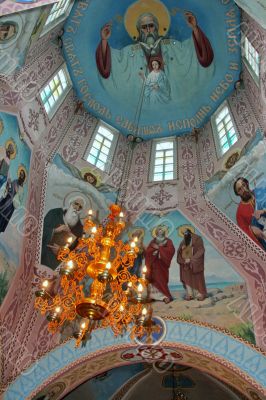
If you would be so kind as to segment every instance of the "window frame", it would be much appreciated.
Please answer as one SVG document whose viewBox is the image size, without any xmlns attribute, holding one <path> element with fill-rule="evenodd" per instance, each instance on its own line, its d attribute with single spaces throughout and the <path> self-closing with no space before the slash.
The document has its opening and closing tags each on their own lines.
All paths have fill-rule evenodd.
<svg viewBox="0 0 266 400">
<path fill-rule="evenodd" d="M 119 134 L 119 132 L 114 128 L 101 120 L 99 120 L 95 127 L 94 131 L 87 147 L 82 158 L 85 161 L 91 166 L 94 168 L 96 168 L 100 171 L 104 173 L 109 173 L 110 171 L 114 155 L 117 145 Z M 112 139 L 110 147 L 109 152 L 107 155 L 107 160 L 104 165 L 104 169 L 102 169 L 91 163 L 88 159 L 89 156 L 97 135 L 98 133 L 103 136 L 99 131 L 99 129 L 101 126 L 110 131 L 113 135 L 113 139 Z"/>
<path fill-rule="evenodd" d="M 50 122 L 58 110 L 73 87 L 73 86 L 66 64 L 64 63 L 53 73 L 45 84 L 40 88 L 39 95 L 41 103 L 44 109 L 49 120 Z M 43 100 L 42 101 L 42 96 L 41 94 L 47 86 L 61 70 L 63 70 L 65 74 L 67 83 L 67 85 L 65 89 L 57 100 L 51 108 L 50 111 L 46 111 L 45 104 Z"/>
<path fill-rule="evenodd" d="M 229 104 L 227 100 L 225 100 L 217 109 L 211 118 L 211 122 L 213 135 L 216 149 L 217 157 L 219 159 L 223 157 L 236 145 L 240 138 L 240 135 L 237 129 L 237 127 L 232 113 Z M 233 144 L 223 153 L 222 148 L 222 144 L 219 137 L 218 126 L 217 122 L 216 124 L 216 119 L 217 117 L 225 107 L 227 107 L 229 112 L 231 122 L 232 122 L 235 132 L 237 139 L 237 141 Z M 228 142 L 228 131 L 226 131 L 226 136 Z"/>
<path fill-rule="evenodd" d="M 44 36 L 46 34 L 55 27 L 66 19 L 70 13 L 71 10 L 74 4 L 74 0 L 70 0 L 69 4 L 66 11 L 62 14 L 61 14 L 55 19 L 54 19 L 51 21 L 46 25 L 46 23 L 49 18 L 51 14 L 51 12 L 54 6 L 58 4 L 60 0 L 57 2 L 52 4 L 48 13 L 41 32 L 40 37 Z"/>
<path fill-rule="evenodd" d="M 257 85 L 258 86 L 259 86 L 260 80 L 261 70 L 260 72 L 261 60 L 261 56 L 246 35 L 242 32 L 242 60 L 253 79 Z M 258 63 L 255 61 L 258 67 L 258 76 L 246 55 L 246 40 L 249 46 L 255 51 L 258 56 Z"/>
<path fill-rule="evenodd" d="M 153 184 L 165 182 L 169 182 L 170 183 L 177 180 L 177 139 L 174 135 L 170 137 L 160 138 L 152 140 L 152 144 L 150 160 L 149 178 L 149 182 Z M 173 142 L 173 179 L 154 180 L 155 158 L 156 151 L 156 147 L 158 143 L 169 142 L 169 141 Z"/>
</svg>

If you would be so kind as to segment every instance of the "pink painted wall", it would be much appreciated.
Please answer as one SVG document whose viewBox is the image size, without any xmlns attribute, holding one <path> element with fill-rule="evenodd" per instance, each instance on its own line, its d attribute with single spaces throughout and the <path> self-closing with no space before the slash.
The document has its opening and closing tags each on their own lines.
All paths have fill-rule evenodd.
<svg viewBox="0 0 266 400">
<path fill-rule="evenodd" d="M 39 45 L 32 48 L 27 60 L 32 64 L 26 64 L 20 73 L 8 80 L 7 84 L 0 83 L 0 109 L 17 114 L 21 129 L 32 150 L 31 167 L 29 182 L 27 228 L 20 265 L 10 290 L 1 309 L 2 341 L 1 382 L 5 385 L 34 360 L 56 345 L 58 339 L 47 334 L 45 319 L 35 312 L 33 307 L 34 295 L 32 285 L 48 274 L 47 270 L 38 269 L 40 253 L 44 201 L 48 163 L 58 151 L 79 168 L 85 164 L 80 158 L 84 151 L 84 146 L 89 143 L 96 121 L 92 116 L 74 113 L 76 101 L 72 91 L 68 95 L 52 120 L 48 119 L 38 97 L 39 90 L 64 61 L 58 46 L 47 47 L 49 42 L 42 38 Z M 178 139 L 178 161 L 179 178 L 177 182 L 153 184 L 148 182 L 151 142 L 144 142 L 131 149 L 124 137 L 120 136 L 113 160 L 113 166 L 109 174 L 111 183 L 118 188 L 127 159 L 132 156 L 130 170 L 124 185 L 126 189 L 124 203 L 129 210 L 132 219 L 136 218 L 137 214 L 146 210 L 160 214 L 170 210 L 179 209 L 219 251 L 224 256 L 246 281 L 251 304 L 257 344 L 266 349 L 266 306 L 264 290 L 266 255 L 213 205 L 204 198 L 202 191 L 203 181 L 214 174 L 223 165 L 224 159 L 217 160 L 211 127 L 208 123 L 196 143 L 192 135 Z M 265 110 L 265 99 L 259 96 L 245 71 L 246 90 L 232 95 L 229 101 L 241 138 L 235 147 L 242 147 L 264 121 L 261 116 Z M 265 89 L 266 75 L 262 74 L 262 81 Z M 260 29 L 248 18 L 251 26 Z M 257 117 L 253 113 L 255 106 L 258 110 Z"/>
<path fill-rule="evenodd" d="M 14 2 L 16 1 L 8 0 L 4 0 L 2 4 L 0 6 L 0 15 L 7 15 L 13 13 L 21 12 L 30 9 L 46 5 L 55 3 L 57 0 L 39 0 L 36 2 L 27 4 L 19 3 Z"/>
</svg>

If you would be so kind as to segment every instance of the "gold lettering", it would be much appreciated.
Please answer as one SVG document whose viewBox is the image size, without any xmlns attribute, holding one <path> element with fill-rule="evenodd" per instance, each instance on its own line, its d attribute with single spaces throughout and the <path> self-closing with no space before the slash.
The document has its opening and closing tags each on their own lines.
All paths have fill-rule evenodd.
<svg viewBox="0 0 266 400">
<path fill-rule="evenodd" d="M 235 12 L 235 8 L 231 8 L 226 14 L 227 17 L 235 18 L 236 16 Z"/>
<path fill-rule="evenodd" d="M 84 10 L 88 8 L 90 2 L 88 3 L 81 1 L 79 1 L 77 8 Z"/>
<path fill-rule="evenodd" d="M 239 65 L 236 63 L 231 62 L 229 67 L 231 71 L 232 70 L 238 70 L 239 69 Z"/>
<path fill-rule="evenodd" d="M 66 31 L 69 33 L 74 33 L 75 34 L 77 30 L 75 26 L 75 30 L 72 25 L 68 25 Z"/>
<path fill-rule="evenodd" d="M 73 72 L 75 76 L 82 76 L 83 74 L 83 70 L 81 69 L 74 69 Z"/>
<path fill-rule="evenodd" d="M 175 131 L 175 125 L 173 121 L 169 121 L 171 122 L 168 122 L 168 130 L 171 131 Z"/>
</svg>

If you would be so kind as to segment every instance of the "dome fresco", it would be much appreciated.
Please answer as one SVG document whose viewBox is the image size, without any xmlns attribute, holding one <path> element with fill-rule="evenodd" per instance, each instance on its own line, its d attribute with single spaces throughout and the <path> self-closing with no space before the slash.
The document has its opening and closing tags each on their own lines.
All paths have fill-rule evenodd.
<svg viewBox="0 0 266 400">
<path fill-rule="evenodd" d="M 168 399 L 175 396 L 198 400 L 209 398 L 219 400 L 261 400 L 265 398 L 266 303 L 265 298 L 266 222 L 266 69 L 263 61 L 266 38 L 262 0 L 125 0 L 121 1 L 71 0 L 20 2 L 13 0 L 0 0 L 0 71 L 0 311 L 2 342 L 0 391 L 4 400 L 50 400 L 83 398 L 108 399 Z M 128 249 L 131 262 L 124 274 L 119 260 L 115 280 L 111 271 L 119 252 L 112 249 L 103 275 L 94 271 L 95 256 L 88 256 L 93 238 L 100 256 L 103 252 L 102 232 L 107 235 L 110 209 L 118 212 L 120 206 L 122 212 L 113 220 L 126 226 L 115 245 Z M 91 298 L 93 317 L 101 317 L 114 303 L 117 313 L 113 309 L 102 322 L 90 324 L 80 306 Z M 133 320 L 133 329 L 145 325 L 147 332 L 134 338 L 127 329 L 124 335 L 115 333 L 113 327 L 129 329 L 129 319 Z M 71 262 L 61 259 L 62 252 L 70 254 Z M 56 16 L 51 25 L 46 24 L 51 15 Z M 82 282 L 74 277 L 84 272 Z M 62 12 L 52 12 L 57 4 Z M 120 257 L 126 258 L 127 250 Z"/>
<path fill-rule="evenodd" d="M 146 139 L 182 134 L 204 125 L 211 115 L 234 88 L 234 84 L 239 78 L 241 68 L 240 33 L 240 13 L 233 0 L 207 0 L 200 2 L 193 0 L 176 2 L 169 0 L 139 0 L 134 2 L 130 0 L 116 3 L 106 0 L 104 8 L 98 1 L 75 3 L 65 26 L 64 43 L 64 54 L 76 92 L 88 110 L 126 135 L 132 133 Z"/>
</svg>

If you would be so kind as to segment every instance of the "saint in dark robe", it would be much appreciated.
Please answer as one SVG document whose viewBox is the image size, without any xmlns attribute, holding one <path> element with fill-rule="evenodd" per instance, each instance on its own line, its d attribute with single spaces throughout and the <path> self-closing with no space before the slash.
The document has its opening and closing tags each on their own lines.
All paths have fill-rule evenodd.
<svg viewBox="0 0 266 400">
<path fill-rule="evenodd" d="M 25 181 L 26 177 L 25 171 L 22 168 L 19 174 L 19 178 L 11 182 L 7 181 L 6 188 L 4 196 L 0 198 L 0 232 L 5 232 L 6 229 L 13 214 L 14 210 L 22 205 L 23 191 L 23 185 Z"/>
<path fill-rule="evenodd" d="M 184 234 L 184 240 L 181 242 L 177 252 L 177 261 L 180 266 L 180 279 L 186 291 L 185 300 L 192 300 L 195 298 L 200 301 L 204 300 L 207 296 L 207 292 L 205 283 L 204 272 L 204 260 L 205 250 L 202 238 L 199 236 L 193 233 L 188 229 Z"/>
<path fill-rule="evenodd" d="M 84 205 L 83 198 L 77 198 L 71 202 L 68 209 L 59 208 L 51 209 L 46 215 L 44 219 L 43 235 L 42 246 L 41 263 L 55 270 L 60 263 L 60 261 L 56 258 L 61 246 L 62 247 L 67 244 L 67 239 L 72 236 L 73 242 L 70 248 L 73 249 L 77 243 L 77 239 L 81 237 L 83 233 L 83 227 L 79 215 Z"/>
</svg>

